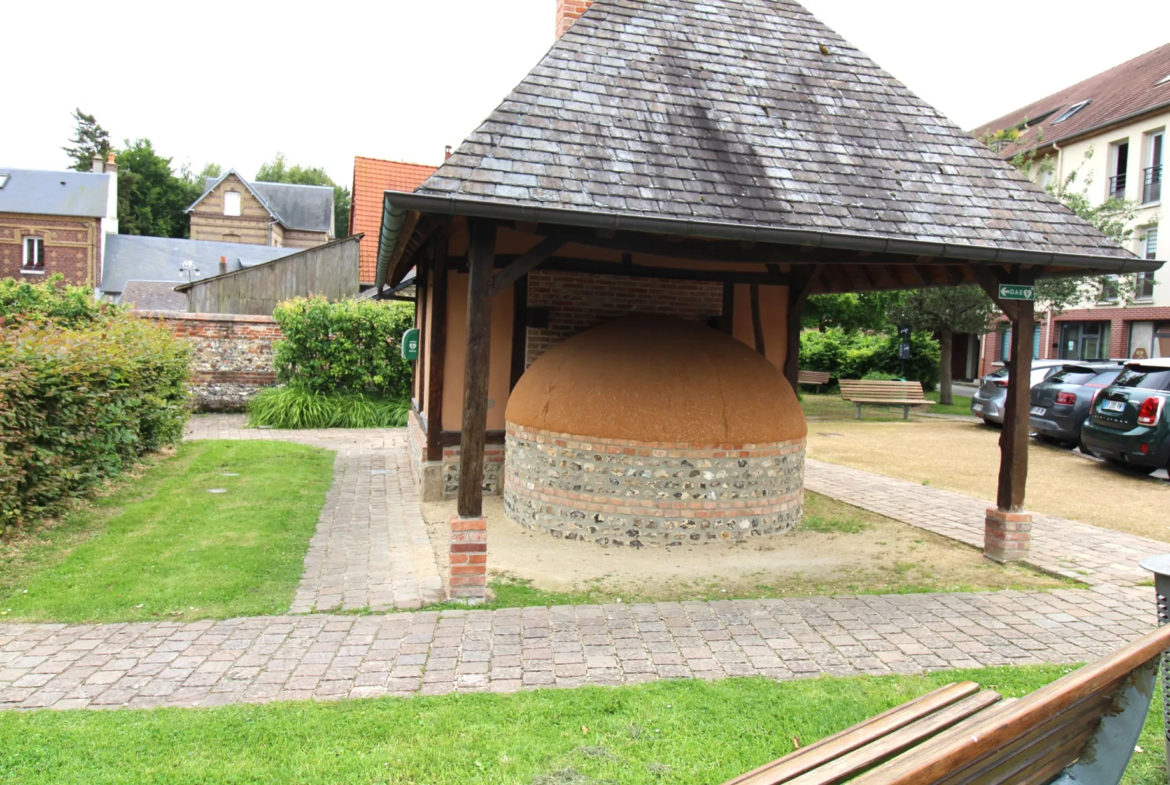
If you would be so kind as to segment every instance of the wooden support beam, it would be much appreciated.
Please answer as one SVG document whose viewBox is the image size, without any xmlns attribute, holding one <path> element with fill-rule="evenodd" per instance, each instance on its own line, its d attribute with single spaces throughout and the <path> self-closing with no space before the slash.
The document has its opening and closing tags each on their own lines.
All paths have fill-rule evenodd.
<svg viewBox="0 0 1170 785">
<path fill-rule="evenodd" d="M 1001 461 L 997 499 L 997 505 L 1001 511 L 1016 512 L 1023 510 L 1028 470 L 1028 449 L 1029 443 L 1031 375 L 1035 326 L 1033 301 L 1019 301 L 1016 318 L 1012 320 L 1011 352 L 1007 395 L 1001 439 Z"/>
<path fill-rule="evenodd" d="M 509 390 L 514 389 L 517 383 L 526 370 L 526 353 L 528 310 L 528 276 L 524 275 L 515 282 L 513 292 L 513 316 L 510 373 L 510 383 Z"/>
<path fill-rule="evenodd" d="M 787 320 L 786 351 L 784 374 L 794 391 L 798 391 L 800 336 L 802 325 L 802 314 L 806 303 L 825 271 L 825 265 L 817 264 L 806 275 L 794 271 L 793 276 L 799 276 L 799 284 L 796 279 L 789 287 Z"/>
<path fill-rule="evenodd" d="M 1010 283 L 1010 281 L 1004 281 L 1000 275 L 996 275 L 991 269 L 983 265 L 967 265 L 968 269 L 975 281 L 996 304 L 1009 319 L 1014 322 L 1019 319 L 1018 301 L 1004 301 L 999 298 L 999 287 L 1001 283 Z"/>
<path fill-rule="evenodd" d="M 756 351 L 761 355 L 766 357 L 766 352 L 765 337 L 762 322 L 762 316 L 759 295 L 759 286 L 753 283 L 750 287 L 750 303 Z"/>
<path fill-rule="evenodd" d="M 432 245 L 428 252 L 424 254 L 418 268 L 416 282 L 416 326 L 419 331 L 419 348 L 418 357 L 414 364 L 415 388 L 415 399 L 421 408 L 425 399 L 426 381 L 424 372 L 427 353 L 427 341 L 429 334 L 427 327 L 427 296 L 429 284 L 430 267 L 433 263 L 434 255 L 434 250 Z"/>
<path fill-rule="evenodd" d="M 442 409 L 447 333 L 448 289 L 448 232 L 443 230 L 435 240 L 435 254 L 434 269 L 429 281 L 432 290 L 431 305 L 431 334 L 429 344 L 430 359 L 426 389 L 427 461 L 437 461 L 442 459 L 442 450 L 439 440 L 439 435 L 442 429 Z"/>
<path fill-rule="evenodd" d="M 764 285 L 786 285 L 790 277 L 782 273 L 778 275 L 768 272 L 744 272 L 729 270 L 709 270 L 653 266 L 600 261 L 562 256 L 551 256 L 541 265 L 542 269 L 572 272 L 680 280 L 744 283 L 756 283 Z M 467 271 L 467 257 L 455 257 L 450 260 L 450 270 Z M 513 262 L 518 256 L 501 254 L 496 257 L 497 267 L 505 267 Z"/>
<path fill-rule="evenodd" d="M 722 308 L 719 325 L 719 329 L 726 334 L 733 335 L 734 330 L 735 284 L 731 282 L 723 282 L 722 304 Z"/>
<path fill-rule="evenodd" d="M 558 235 L 552 235 L 542 240 L 533 248 L 517 257 L 504 268 L 495 274 L 491 286 L 491 294 L 495 295 L 504 290 L 548 259 L 565 244 L 565 240 Z"/>
<path fill-rule="evenodd" d="M 469 222 L 469 266 L 466 349 L 458 505 L 458 515 L 465 519 L 476 519 L 482 517 L 482 489 L 485 441 L 488 410 L 488 389 L 490 368 L 492 289 L 497 226 L 493 221 L 472 218 Z"/>
</svg>

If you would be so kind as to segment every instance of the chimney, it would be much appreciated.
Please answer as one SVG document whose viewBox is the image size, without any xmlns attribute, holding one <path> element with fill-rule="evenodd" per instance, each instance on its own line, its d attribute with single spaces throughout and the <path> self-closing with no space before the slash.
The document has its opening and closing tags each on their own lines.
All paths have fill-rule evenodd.
<svg viewBox="0 0 1170 785">
<path fill-rule="evenodd" d="M 592 4 L 594 0 L 557 0 L 556 13 L 556 37 L 559 39 L 572 25 Z"/>
<path fill-rule="evenodd" d="M 452 145 L 445 145 L 445 155 L 444 160 L 449 159 L 452 154 Z"/>
<path fill-rule="evenodd" d="M 101 156 L 95 155 L 92 160 L 92 164 L 91 171 L 94 173 L 102 173 L 103 169 Z"/>
<path fill-rule="evenodd" d="M 118 170 L 118 166 L 115 160 L 115 155 L 112 151 L 108 153 L 108 158 L 104 166 L 104 173 L 116 174 Z"/>
<path fill-rule="evenodd" d="M 228 273 L 228 268 L 226 258 L 226 256 L 221 256 L 219 263 L 219 274 L 222 275 Z"/>
</svg>

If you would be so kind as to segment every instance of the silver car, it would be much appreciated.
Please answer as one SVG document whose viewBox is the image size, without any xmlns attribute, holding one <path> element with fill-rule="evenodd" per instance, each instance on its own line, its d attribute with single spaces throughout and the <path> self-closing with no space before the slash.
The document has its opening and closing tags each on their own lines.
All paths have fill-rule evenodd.
<svg viewBox="0 0 1170 785">
<path fill-rule="evenodd" d="M 982 417 L 987 424 L 1003 424 L 1008 384 L 1008 368 L 1006 366 L 980 379 L 980 386 L 971 399 L 971 414 Z M 1033 360 L 1031 375 L 1030 387 L 1034 387 L 1059 370 L 1071 361 L 1065 360 Z"/>
</svg>

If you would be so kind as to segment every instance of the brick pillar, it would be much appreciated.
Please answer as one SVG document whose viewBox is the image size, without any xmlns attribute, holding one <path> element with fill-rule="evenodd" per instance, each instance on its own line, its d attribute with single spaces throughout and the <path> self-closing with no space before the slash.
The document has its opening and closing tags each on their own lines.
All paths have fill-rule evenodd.
<svg viewBox="0 0 1170 785">
<path fill-rule="evenodd" d="M 984 555 L 995 562 L 1002 563 L 1021 560 L 1027 557 L 1030 551 L 1032 517 L 1030 513 L 1002 511 L 996 508 L 988 508 L 985 520 L 985 538 Z"/>
<path fill-rule="evenodd" d="M 559 39 L 572 25 L 592 4 L 593 0 L 557 0 L 556 9 L 556 37 Z"/>
<path fill-rule="evenodd" d="M 487 538 L 486 518 L 463 518 L 456 515 L 451 518 L 451 536 L 449 550 L 449 584 L 451 598 L 464 600 L 470 604 L 478 604 L 483 602 L 486 596 Z"/>
</svg>

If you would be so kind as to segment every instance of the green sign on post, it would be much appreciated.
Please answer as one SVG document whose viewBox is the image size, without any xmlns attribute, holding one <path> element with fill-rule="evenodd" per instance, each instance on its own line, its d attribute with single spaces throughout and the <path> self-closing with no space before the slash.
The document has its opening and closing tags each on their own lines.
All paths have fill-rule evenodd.
<svg viewBox="0 0 1170 785">
<path fill-rule="evenodd" d="M 1035 301 L 1035 286 L 1001 284 L 999 288 L 999 299 L 1006 300 Z"/>
<path fill-rule="evenodd" d="M 403 359 L 410 361 L 417 361 L 419 356 L 419 331 L 416 327 L 406 331 L 402 338 L 401 350 Z"/>
</svg>

